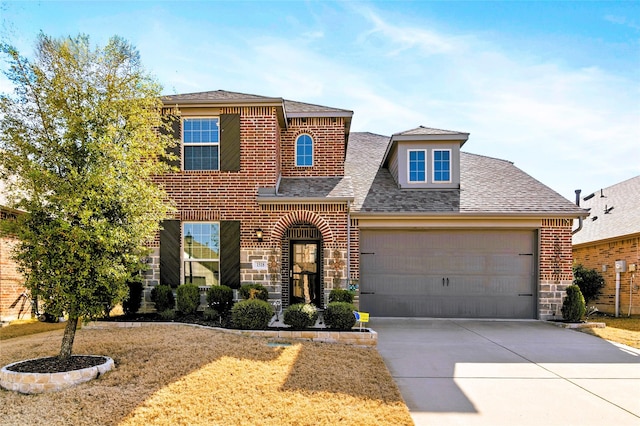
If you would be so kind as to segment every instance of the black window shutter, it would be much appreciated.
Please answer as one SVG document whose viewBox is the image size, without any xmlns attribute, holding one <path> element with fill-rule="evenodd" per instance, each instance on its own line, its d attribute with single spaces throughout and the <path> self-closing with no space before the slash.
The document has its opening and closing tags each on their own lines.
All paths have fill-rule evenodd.
<svg viewBox="0 0 640 426">
<path fill-rule="evenodd" d="M 221 250 L 220 257 L 220 284 L 236 289 L 240 287 L 240 221 L 220 221 L 220 246 Z"/>
<path fill-rule="evenodd" d="M 181 246 L 180 242 L 181 228 L 179 220 L 166 220 L 161 223 L 162 228 L 160 232 L 160 283 L 164 285 L 169 285 L 176 288 L 180 283 Z"/>
<path fill-rule="evenodd" d="M 167 149 L 167 154 L 173 154 L 176 158 L 173 160 L 168 160 L 166 161 L 168 165 L 173 167 L 180 168 L 181 164 L 181 119 L 179 116 L 171 115 L 172 116 L 167 116 L 162 120 L 170 125 L 170 129 L 160 128 L 161 133 L 166 134 L 171 134 L 176 141 L 175 146 Z"/>
<path fill-rule="evenodd" d="M 221 114 L 220 119 L 221 136 L 220 139 L 220 165 L 221 171 L 240 171 L 240 114 Z"/>
</svg>

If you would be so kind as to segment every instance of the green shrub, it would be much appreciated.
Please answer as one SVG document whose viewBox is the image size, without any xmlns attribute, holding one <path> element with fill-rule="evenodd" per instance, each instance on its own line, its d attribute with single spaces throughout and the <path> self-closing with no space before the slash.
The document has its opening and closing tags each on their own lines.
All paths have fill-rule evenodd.
<svg viewBox="0 0 640 426">
<path fill-rule="evenodd" d="M 267 328 L 274 313 L 273 308 L 268 302 L 258 299 L 248 299 L 236 303 L 231 310 L 231 317 L 234 328 L 245 329 L 263 329 Z"/>
<path fill-rule="evenodd" d="M 355 317 L 353 313 L 356 309 L 353 304 L 345 302 L 330 302 L 327 307 L 324 314 L 325 323 L 329 328 L 339 330 L 350 330 L 355 325 L 356 321 Z"/>
<path fill-rule="evenodd" d="M 141 306 L 142 297 L 143 289 L 142 278 L 138 275 L 137 275 L 127 282 L 128 288 L 129 290 L 128 295 L 123 301 L 122 305 L 125 315 L 132 315 L 136 314 L 139 310 Z"/>
<path fill-rule="evenodd" d="M 240 296 L 245 300 L 252 299 L 259 299 L 264 301 L 268 301 L 268 291 L 263 285 L 257 284 L 245 284 L 240 287 L 239 292 Z"/>
<path fill-rule="evenodd" d="M 209 321 L 219 321 L 221 317 L 220 313 L 215 309 L 209 307 L 204 309 L 203 316 L 204 320 Z"/>
<path fill-rule="evenodd" d="M 160 285 L 153 288 L 150 295 L 151 299 L 155 306 L 156 311 L 161 312 L 165 311 L 169 309 L 174 309 L 175 305 L 175 300 L 172 289 L 169 285 Z"/>
<path fill-rule="evenodd" d="M 298 304 L 291 305 L 284 311 L 283 318 L 284 323 L 291 326 L 292 329 L 299 330 L 311 327 L 315 324 L 318 318 L 318 312 L 316 307 L 311 304 L 300 303 Z"/>
<path fill-rule="evenodd" d="M 574 277 L 573 284 L 579 287 L 585 300 L 585 304 L 588 305 L 602 294 L 602 290 L 605 285 L 605 281 L 602 275 L 595 269 L 589 269 L 580 264 L 573 266 L 573 273 Z"/>
<path fill-rule="evenodd" d="M 353 303 L 353 299 L 354 297 L 353 293 L 345 289 L 336 288 L 332 289 L 329 295 L 329 303 L 336 302 L 340 302 Z"/>
<path fill-rule="evenodd" d="M 584 298 L 578 285 L 571 285 L 566 288 L 566 294 L 561 310 L 564 319 L 569 322 L 579 322 L 584 315 L 586 310 Z"/>
<path fill-rule="evenodd" d="M 190 315 L 196 313 L 197 309 L 200 304 L 200 295 L 198 286 L 194 284 L 185 284 L 178 286 L 176 291 L 177 295 L 177 310 L 185 315 Z"/>
<path fill-rule="evenodd" d="M 223 285 L 219 285 L 217 286 L 212 286 L 207 292 L 206 298 L 209 307 L 218 311 L 220 315 L 226 315 L 230 310 L 233 304 L 233 291 L 230 287 Z"/>
<path fill-rule="evenodd" d="M 160 314 L 159 314 L 162 319 L 166 321 L 171 321 L 175 319 L 176 318 L 176 314 L 175 310 L 171 309 L 167 309 L 165 310 L 160 312 Z"/>
</svg>

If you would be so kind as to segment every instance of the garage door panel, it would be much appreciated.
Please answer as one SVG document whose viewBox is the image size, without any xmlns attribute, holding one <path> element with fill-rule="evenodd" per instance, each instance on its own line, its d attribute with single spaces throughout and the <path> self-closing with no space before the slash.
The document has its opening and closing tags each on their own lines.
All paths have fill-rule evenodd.
<svg viewBox="0 0 640 426">
<path fill-rule="evenodd" d="M 361 234 L 360 297 L 361 308 L 379 316 L 471 317 L 476 318 L 534 318 L 536 301 L 535 282 L 535 232 L 528 230 L 486 230 L 476 231 L 442 230 L 363 230 Z"/>
</svg>

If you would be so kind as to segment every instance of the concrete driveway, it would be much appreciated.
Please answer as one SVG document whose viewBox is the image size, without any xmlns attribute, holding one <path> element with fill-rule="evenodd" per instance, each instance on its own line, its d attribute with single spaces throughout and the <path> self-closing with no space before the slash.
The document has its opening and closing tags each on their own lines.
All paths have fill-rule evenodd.
<svg viewBox="0 0 640 426">
<path fill-rule="evenodd" d="M 580 425 L 640 425 L 640 350 L 614 344 L 587 334 L 559 328 L 549 323 L 537 321 L 495 321 L 371 318 L 369 326 L 378 332 L 378 350 L 399 387 L 416 425 Z"/>
</svg>

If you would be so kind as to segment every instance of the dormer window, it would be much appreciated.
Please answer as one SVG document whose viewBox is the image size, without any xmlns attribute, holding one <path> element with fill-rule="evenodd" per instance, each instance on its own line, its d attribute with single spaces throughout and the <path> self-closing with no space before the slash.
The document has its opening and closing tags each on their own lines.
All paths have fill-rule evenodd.
<svg viewBox="0 0 640 426">
<path fill-rule="evenodd" d="M 426 182 L 426 150 L 408 150 L 408 178 L 409 182 Z"/>
<path fill-rule="evenodd" d="M 296 159 L 295 159 L 297 167 L 309 167 L 313 166 L 313 140 L 311 136 L 307 134 L 303 134 L 298 136 L 296 140 Z"/>
<path fill-rule="evenodd" d="M 448 150 L 433 150 L 433 182 L 440 182 L 447 183 L 451 181 L 451 150 L 447 149 Z"/>
</svg>

